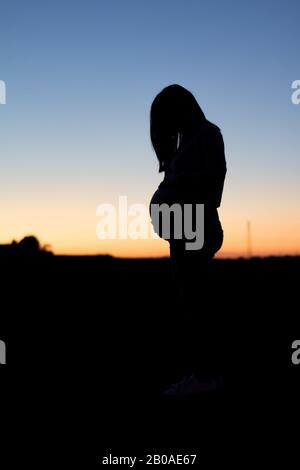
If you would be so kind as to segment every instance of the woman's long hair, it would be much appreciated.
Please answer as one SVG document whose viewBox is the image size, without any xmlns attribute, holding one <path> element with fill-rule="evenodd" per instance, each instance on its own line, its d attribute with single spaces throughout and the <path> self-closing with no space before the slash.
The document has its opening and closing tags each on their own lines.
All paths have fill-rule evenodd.
<svg viewBox="0 0 300 470">
<path fill-rule="evenodd" d="M 159 172 L 164 171 L 185 135 L 192 133 L 200 124 L 206 121 L 204 114 L 195 98 L 190 91 L 179 85 L 173 84 L 163 89 L 155 98 L 151 106 L 150 117 L 150 134 L 153 147 L 159 161 Z"/>
</svg>

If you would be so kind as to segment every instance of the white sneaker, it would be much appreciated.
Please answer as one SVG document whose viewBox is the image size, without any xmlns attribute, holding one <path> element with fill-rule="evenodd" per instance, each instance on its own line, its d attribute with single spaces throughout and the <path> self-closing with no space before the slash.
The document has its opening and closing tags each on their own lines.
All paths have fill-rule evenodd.
<svg viewBox="0 0 300 470">
<path fill-rule="evenodd" d="M 201 394 L 206 392 L 210 392 L 218 390 L 223 384 L 222 378 L 212 378 L 200 380 L 194 375 L 190 375 L 192 376 L 182 378 L 184 379 L 176 384 L 172 384 L 170 388 L 163 393 L 167 396 L 186 397 L 193 396 Z"/>
</svg>

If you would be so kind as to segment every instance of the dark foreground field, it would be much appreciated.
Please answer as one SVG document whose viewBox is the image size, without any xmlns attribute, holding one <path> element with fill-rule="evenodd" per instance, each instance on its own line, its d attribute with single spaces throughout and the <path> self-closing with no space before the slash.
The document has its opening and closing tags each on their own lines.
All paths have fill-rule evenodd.
<svg viewBox="0 0 300 470">
<path fill-rule="evenodd" d="M 6 393 L 4 401 L 9 420 L 7 435 L 18 443 L 18 450 L 10 455 L 11 463 L 21 456 L 24 463 L 38 457 L 46 462 L 53 461 L 55 467 L 74 468 L 68 462 L 82 458 L 83 468 L 89 468 L 105 454 L 132 455 L 156 451 L 197 453 L 202 458 L 207 453 L 211 459 L 235 458 L 237 448 L 247 448 L 246 455 L 261 447 L 266 451 L 266 460 L 270 457 L 265 439 L 266 433 L 273 432 L 272 456 L 280 438 L 277 431 L 293 434 L 289 424 L 295 420 L 298 407 L 300 366 L 292 365 L 291 358 L 293 340 L 300 339 L 299 322 L 299 288 L 300 258 L 277 258 L 242 260 L 216 260 L 213 267 L 215 286 L 209 306 L 197 306 L 200 314 L 213 315 L 216 329 L 216 344 L 224 366 L 225 388 L 223 392 L 191 400 L 167 400 L 162 393 L 166 386 L 183 372 L 182 349 L 187 338 L 183 338 L 182 317 L 185 313 L 176 298 L 172 298 L 172 286 L 169 260 L 121 260 L 108 257 L 42 257 L 2 258 L 1 263 L 2 280 L 1 337 L 7 343 L 7 357 L 2 388 Z M 255 429 L 249 438 L 245 433 L 251 429 Z"/>
</svg>

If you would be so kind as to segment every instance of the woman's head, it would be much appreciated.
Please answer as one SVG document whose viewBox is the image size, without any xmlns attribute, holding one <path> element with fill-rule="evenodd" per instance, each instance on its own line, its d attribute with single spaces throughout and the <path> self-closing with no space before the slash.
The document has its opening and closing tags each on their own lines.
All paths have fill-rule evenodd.
<svg viewBox="0 0 300 470">
<path fill-rule="evenodd" d="M 179 143 L 185 135 L 192 133 L 195 128 L 205 120 L 204 114 L 192 93 L 180 85 L 174 84 L 163 89 L 155 98 L 151 106 L 150 119 L 150 132 L 152 144 L 159 161 L 159 171 L 164 171 Z"/>
</svg>

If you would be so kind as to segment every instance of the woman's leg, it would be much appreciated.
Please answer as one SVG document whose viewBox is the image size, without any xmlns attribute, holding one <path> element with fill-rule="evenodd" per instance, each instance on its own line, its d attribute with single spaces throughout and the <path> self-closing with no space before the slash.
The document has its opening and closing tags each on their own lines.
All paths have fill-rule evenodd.
<svg viewBox="0 0 300 470">
<path fill-rule="evenodd" d="M 176 291 L 180 294 L 182 321 L 181 330 L 181 337 L 184 347 L 184 351 L 186 367 L 187 372 L 193 373 L 197 375 L 211 375 L 220 373 L 220 357 L 218 357 L 218 340 L 219 334 L 216 319 L 217 315 L 213 305 L 214 295 L 216 295 L 213 283 L 212 270 L 212 256 L 204 252 L 188 252 L 184 250 L 184 244 L 176 241 L 171 244 L 170 248 L 176 286 Z"/>
</svg>

